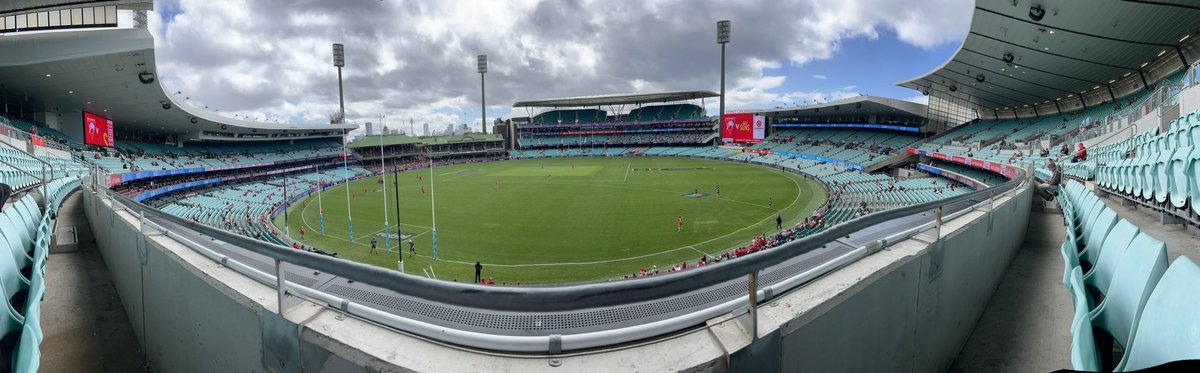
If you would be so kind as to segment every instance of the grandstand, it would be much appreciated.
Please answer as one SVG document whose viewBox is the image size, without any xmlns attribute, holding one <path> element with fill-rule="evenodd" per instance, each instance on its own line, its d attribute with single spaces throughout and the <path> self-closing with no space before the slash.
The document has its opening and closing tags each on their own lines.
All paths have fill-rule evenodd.
<svg viewBox="0 0 1200 373">
<path fill-rule="evenodd" d="M 713 143 L 717 137 L 713 119 L 706 115 L 702 105 L 684 102 L 716 97 L 716 93 L 700 91 L 644 93 L 516 102 L 513 108 L 543 111 L 535 115 L 510 119 L 516 132 L 509 137 L 515 139 L 516 148 L 528 150 L 576 148 L 582 152 L 584 148 L 618 148 L 613 152 L 625 152 L 621 148 L 637 147 L 658 145 L 697 146 Z M 612 108 L 608 110 L 598 109 L 604 107 Z M 627 106 L 635 107 L 624 111 Z M 598 107 L 593 109 L 580 107 Z"/>
<path fill-rule="evenodd" d="M 426 370 L 439 371 L 996 371 L 1130 371 L 1200 360 L 1196 234 L 1200 226 L 1200 39 L 1194 28 L 1200 9 L 1178 2 L 1034 3 L 978 0 L 968 36 L 952 59 L 929 73 L 897 84 L 929 96 L 929 106 L 866 95 L 804 106 L 733 111 L 767 118 L 765 139 L 757 144 L 722 143 L 718 123 L 704 108 L 713 91 L 610 95 L 516 102 L 526 115 L 507 119 L 506 133 L 435 137 L 373 136 L 342 145 L 353 124 L 271 124 L 223 117 L 182 103 L 155 81 L 154 41 L 145 29 L 59 23 L 60 33 L 29 33 L 6 26 L 8 17 L 153 9 L 152 0 L 69 3 L 26 0 L 0 6 L 0 49 L 26 52 L 0 57 L 0 95 L 29 97 L 0 112 L 0 181 L 15 193 L 0 205 L 0 249 L 0 284 L 9 310 L 0 323 L 0 371 L 280 371 Z M 679 210 L 680 224 L 585 257 L 544 260 L 524 250 L 563 227 L 574 241 L 549 245 L 559 253 L 586 240 L 616 242 L 630 231 L 587 231 L 587 219 L 635 220 L 653 212 L 673 219 Z M 118 123 L 114 147 L 86 145 L 78 112 L 108 112 Z M 464 277 L 475 264 L 495 273 L 557 274 L 560 282 L 473 282 Z M 342 204 L 349 236 L 324 233 L 330 196 Z M 277 217 L 302 219 L 316 196 L 321 238 Z M 576 212 L 563 207 L 611 189 L 630 193 Z M 1047 160 L 1061 164 L 1061 183 L 1048 201 L 1037 194 L 1040 184 L 1059 179 Z M 463 258 L 464 236 L 486 244 L 480 259 Z M 687 178 L 727 171 L 736 180 L 713 178 L 696 187 Z M 535 213 L 551 217 L 523 227 L 504 224 Z M 768 176 L 780 186 L 773 194 L 734 185 L 758 186 Z M 660 242 L 683 242 L 651 254 L 634 250 Z M 632 274 L 584 277 L 594 267 Z M 422 247 L 406 253 L 393 239 L 421 242 Z M 378 238 L 388 241 L 379 253 L 360 247 Z M 392 216 L 372 198 L 392 198 Z M 705 241 L 679 238 L 704 229 Z M 468 228 L 458 237 L 447 218 Z M 787 192 L 797 205 L 780 207 Z"/>
</svg>

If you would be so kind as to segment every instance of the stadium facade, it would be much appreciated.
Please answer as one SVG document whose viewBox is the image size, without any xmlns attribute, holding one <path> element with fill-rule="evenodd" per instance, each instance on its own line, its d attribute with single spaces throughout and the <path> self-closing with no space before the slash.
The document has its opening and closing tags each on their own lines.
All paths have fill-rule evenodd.
<svg viewBox="0 0 1200 373">
<path fill-rule="evenodd" d="M 674 92 L 518 102 L 513 106 L 545 109 L 506 121 L 499 134 L 428 138 L 394 135 L 366 137 L 344 148 L 344 134 L 356 125 L 275 124 L 229 118 L 189 105 L 187 94 L 164 91 L 154 67 L 153 41 L 145 28 L 111 29 L 110 10 L 152 10 L 152 1 L 21 1 L 0 4 L 0 51 L 0 92 L 6 99 L 0 135 L 0 180 L 17 191 L 1 210 L 2 244 L 14 254 L 0 263 L 10 313 L 0 317 L 12 369 L 32 372 L 62 362 L 47 361 L 51 325 L 42 319 L 42 295 L 69 288 L 53 282 L 55 254 L 66 242 L 66 213 L 93 233 L 99 253 L 147 367 L 161 371 L 935 371 L 967 367 L 967 352 L 988 335 L 997 304 L 1012 303 L 1012 266 L 1028 265 L 1029 241 L 1062 253 L 1051 280 L 1029 285 L 1058 293 L 1031 299 L 1029 308 L 1076 315 L 1014 340 L 1019 345 L 1055 344 L 1069 355 L 1047 358 L 1053 368 L 1129 370 L 1200 357 L 1196 329 L 1194 286 L 1200 281 L 1200 268 L 1193 263 L 1195 241 L 1158 238 L 1163 228 L 1118 205 L 1139 206 L 1160 216 L 1163 224 L 1197 226 L 1200 102 L 1196 63 L 1200 58 L 1195 25 L 1200 9 L 1182 2 L 1037 3 L 978 0 L 965 44 L 946 65 L 899 85 L 931 95 L 929 107 L 877 97 L 856 97 L 810 106 L 729 113 L 763 117 L 765 129 L 726 141 L 725 122 L 703 111 L 711 92 Z M 434 158 L 471 159 L 649 155 L 705 158 L 762 165 L 814 179 L 834 197 L 822 209 L 819 225 L 771 233 L 778 244 L 716 265 L 627 281 L 540 287 L 488 287 L 412 276 L 289 247 L 298 243 L 268 220 L 312 192 L 388 170 L 386 164 Z M 1057 203 L 1042 203 L 1037 184 L 1055 178 L 1043 155 L 1067 145 Z M 1113 358 L 1103 338 L 1089 338 L 1092 331 L 1111 335 L 1124 354 Z M 1001 326 L 1028 327 L 1038 312 L 1027 312 Z M 1076 144 L 1091 150 L 1083 159 L 1071 149 Z M 27 30 L 64 29 L 53 33 L 23 33 Z"/>
</svg>

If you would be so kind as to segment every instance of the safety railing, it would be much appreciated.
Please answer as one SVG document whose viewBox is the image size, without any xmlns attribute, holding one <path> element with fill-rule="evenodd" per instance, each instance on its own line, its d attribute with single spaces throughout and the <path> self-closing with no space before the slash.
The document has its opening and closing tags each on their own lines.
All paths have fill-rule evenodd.
<svg viewBox="0 0 1200 373">
<path fill-rule="evenodd" d="M 113 202 L 113 210 L 127 210 L 138 217 L 140 231 L 144 234 L 155 230 L 225 266 L 278 290 L 278 304 L 283 305 L 286 291 L 319 304 L 406 332 L 453 344 L 496 351 L 551 353 L 608 346 L 660 336 L 702 324 L 707 320 L 745 308 L 744 312 L 755 312 L 757 305 L 901 240 L 932 228 L 940 235 L 941 222 L 985 207 L 993 209 L 996 197 L 1018 191 L 1028 183 L 1025 170 L 1019 170 L 1017 177 L 997 186 L 941 200 L 878 212 L 836 225 L 822 232 L 764 251 L 714 266 L 708 266 L 673 274 L 630 281 L 549 287 L 488 287 L 409 276 L 383 268 L 328 257 L 263 242 L 180 218 L 132 201 L 99 185 L 100 178 L 93 178 L 92 191 Z M 562 312 L 633 304 L 675 296 L 750 277 L 747 298 L 735 298 L 689 313 L 629 327 L 567 335 L 510 336 L 456 329 L 398 316 L 372 307 L 283 280 L 284 266 L 299 266 L 440 304 L 494 312 Z M 777 265 L 869 227 L 932 211 L 937 215 L 934 221 L 876 240 L 805 271 L 764 287 L 756 286 L 758 273 L 769 267 Z M 264 273 L 213 251 L 172 230 L 167 229 L 151 220 L 160 220 L 175 224 L 274 260 L 274 274 Z M 943 208 L 969 202 L 971 206 L 943 218 Z"/>
</svg>

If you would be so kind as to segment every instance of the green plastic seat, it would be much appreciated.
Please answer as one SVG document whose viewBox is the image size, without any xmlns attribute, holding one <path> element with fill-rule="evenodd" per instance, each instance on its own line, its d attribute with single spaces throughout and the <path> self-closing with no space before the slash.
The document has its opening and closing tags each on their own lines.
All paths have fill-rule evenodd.
<svg viewBox="0 0 1200 373">
<path fill-rule="evenodd" d="M 32 330 L 33 327 L 27 325 L 23 326 L 18 347 L 15 353 L 15 360 L 13 372 L 18 373 L 30 373 L 37 372 L 40 364 L 40 339 L 38 339 L 39 334 Z"/>
<path fill-rule="evenodd" d="M 1154 171 L 1152 175 L 1154 180 L 1153 197 L 1154 201 L 1161 204 L 1166 202 L 1171 188 L 1172 173 L 1170 171 L 1171 159 L 1176 150 L 1172 149 L 1168 149 L 1160 153 L 1154 163 Z"/>
<path fill-rule="evenodd" d="M 1169 173 L 1170 177 L 1169 200 L 1170 204 L 1177 208 L 1184 208 L 1191 193 L 1190 186 L 1192 180 L 1195 176 L 1194 170 L 1190 169 L 1189 156 L 1195 151 L 1191 146 L 1178 148 L 1170 158 Z"/>
<path fill-rule="evenodd" d="M 1104 239 L 1100 252 L 1095 258 L 1094 265 L 1089 272 L 1085 272 L 1084 280 L 1086 284 L 1093 288 L 1100 294 L 1107 294 L 1114 273 L 1130 243 L 1141 231 L 1127 220 L 1121 219 L 1113 228 Z"/>
<path fill-rule="evenodd" d="M 1200 162 L 1200 147 L 1194 147 L 1192 153 L 1188 156 L 1189 160 L 1189 165 L 1186 172 L 1190 177 L 1188 179 L 1188 186 L 1192 209 L 1195 213 L 1200 214 L 1200 176 Z"/>
<path fill-rule="evenodd" d="M 1165 272 L 1147 299 L 1136 330 L 1132 336 L 1132 342 L 1127 346 L 1124 358 L 1117 364 L 1116 371 L 1130 371 L 1148 368 L 1174 361 L 1200 358 L 1200 297 L 1196 296 L 1196 289 L 1200 282 L 1200 267 L 1187 257 L 1179 257 Z"/>
<path fill-rule="evenodd" d="M 1137 196 L 1145 200 L 1149 200 L 1153 199 L 1153 192 L 1155 188 L 1156 178 L 1155 176 L 1156 168 L 1155 160 L 1157 152 L 1146 157 L 1140 157 L 1139 168 L 1140 174 L 1138 178 L 1139 183 Z"/>
<path fill-rule="evenodd" d="M 1165 244 L 1142 232 L 1130 243 L 1130 247 L 1124 254 L 1113 275 L 1112 281 L 1105 298 L 1090 313 L 1092 325 L 1108 332 L 1119 345 L 1125 347 L 1130 345 L 1131 337 L 1136 330 L 1144 304 L 1167 268 L 1168 262 Z M 1109 346 L 1100 346 L 1102 351 Z"/>
<path fill-rule="evenodd" d="M 1105 241 L 1118 222 L 1119 218 L 1114 210 L 1104 207 L 1096 216 L 1092 222 L 1092 228 L 1084 238 L 1084 244 L 1078 252 L 1081 261 L 1087 263 L 1089 268 L 1093 267 L 1097 262 Z"/>
<path fill-rule="evenodd" d="M 1090 319 L 1087 315 L 1088 305 L 1084 296 L 1075 296 L 1074 303 L 1076 312 L 1072 326 L 1071 361 L 1073 370 L 1084 371 L 1099 371 L 1101 367 L 1099 354 L 1096 347 L 1094 335 Z M 1082 275 L 1077 267 L 1072 275 L 1072 283 L 1078 284 L 1077 286 L 1082 287 Z"/>
</svg>

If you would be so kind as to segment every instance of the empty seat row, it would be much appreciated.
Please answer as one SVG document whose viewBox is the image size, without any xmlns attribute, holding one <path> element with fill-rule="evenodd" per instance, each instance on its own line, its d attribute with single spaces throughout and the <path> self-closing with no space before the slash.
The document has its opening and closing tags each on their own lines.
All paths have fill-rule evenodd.
<svg viewBox="0 0 1200 373">
<path fill-rule="evenodd" d="M 1075 315 L 1072 322 L 1072 364 L 1074 369 L 1088 371 L 1113 370 L 1120 371 L 1141 369 L 1179 360 L 1200 358 L 1200 335 L 1193 332 L 1200 327 L 1200 303 L 1191 290 L 1200 285 L 1200 269 L 1188 258 L 1182 257 L 1169 267 L 1165 244 L 1140 230 L 1127 220 L 1121 219 L 1084 185 L 1075 181 L 1067 181 L 1059 199 L 1067 228 L 1067 237 L 1061 249 L 1065 265 L 1063 283 L 1073 300 Z M 1179 297 L 1191 299 L 1180 301 Z"/>
</svg>

